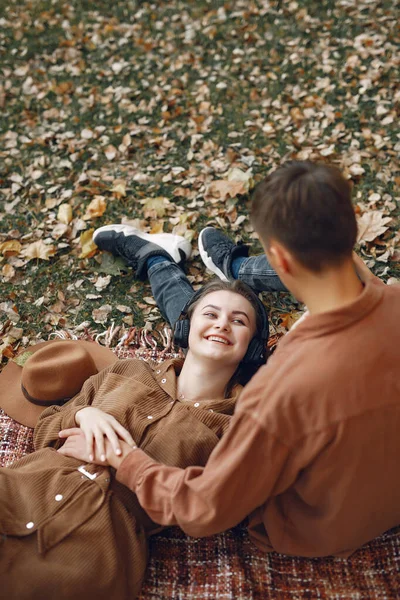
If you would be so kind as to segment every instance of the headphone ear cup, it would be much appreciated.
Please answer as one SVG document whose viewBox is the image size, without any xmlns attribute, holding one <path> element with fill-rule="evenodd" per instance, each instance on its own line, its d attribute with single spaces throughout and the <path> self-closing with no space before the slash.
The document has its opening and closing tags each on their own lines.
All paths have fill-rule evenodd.
<svg viewBox="0 0 400 600">
<path fill-rule="evenodd" d="M 174 329 L 174 344 L 182 348 L 188 348 L 188 344 L 190 327 L 190 322 L 189 318 L 183 318 L 178 320 L 175 324 Z"/>
<path fill-rule="evenodd" d="M 261 340 L 257 338 L 253 338 L 250 343 L 242 362 L 246 364 L 261 365 L 266 362 L 266 340 Z"/>
</svg>

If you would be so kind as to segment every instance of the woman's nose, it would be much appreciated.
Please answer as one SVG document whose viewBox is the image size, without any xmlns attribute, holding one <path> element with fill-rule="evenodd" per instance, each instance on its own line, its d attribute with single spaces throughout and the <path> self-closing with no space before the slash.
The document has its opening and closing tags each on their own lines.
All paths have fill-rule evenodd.
<svg viewBox="0 0 400 600">
<path fill-rule="evenodd" d="M 222 318 L 218 321 L 217 326 L 217 327 L 223 330 L 229 330 L 230 326 L 229 320 L 224 318 Z"/>
</svg>

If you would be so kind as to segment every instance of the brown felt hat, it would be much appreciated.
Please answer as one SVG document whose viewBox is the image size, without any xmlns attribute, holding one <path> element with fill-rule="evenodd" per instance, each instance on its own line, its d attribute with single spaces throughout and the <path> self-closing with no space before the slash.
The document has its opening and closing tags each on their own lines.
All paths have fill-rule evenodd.
<svg viewBox="0 0 400 600">
<path fill-rule="evenodd" d="M 42 411 L 49 406 L 63 404 L 78 393 L 88 378 L 115 362 L 117 358 L 112 351 L 94 342 L 78 340 L 53 340 L 40 343 L 21 351 L 15 359 L 11 359 L 0 374 L 0 406 L 8 416 L 25 426 L 34 427 Z"/>
</svg>

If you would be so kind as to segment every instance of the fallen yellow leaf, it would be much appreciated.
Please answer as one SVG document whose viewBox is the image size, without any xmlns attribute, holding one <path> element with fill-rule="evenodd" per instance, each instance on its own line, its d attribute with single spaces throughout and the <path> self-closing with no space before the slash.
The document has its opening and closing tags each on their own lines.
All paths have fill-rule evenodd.
<svg viewBox="0 0 400 600">
<path fill-rule="evenodd" d="M 0 252 L 5 256 L 10 256 L 17 255 L 20 253 L 22 246 L 19 241 L 15 240 L 10 240 L 0 244 Z"/>
<path fill-rule="evenodd" d="M 107 207 L 107 205 L 104 196 L 95 196 L 88 206 L 87 206 L 85 215 L 83 216 L 83 220 L 89 220 L 93 218 L 99 217 L 103 215 Z"/>
<path fill-rule="evenodd" d="M 96 245 L 93 241 L 92 237 L 94 230 L 94 228 L 87 230 L 82 232 L 80 236 L 80 242 L 82 250 L 81 255 L 80 253 L 79 258 L 87 258 L 92 256 L 96 253 L 97 249 Z"/>
<path fill-rule="evenodd" d="M 152 224 L 150 232 L 152 234 L 156 234 L 163 233 L 163 229 L 164 221 L 162 220 L 158 220 L 153 223 Z"/>
</svg>

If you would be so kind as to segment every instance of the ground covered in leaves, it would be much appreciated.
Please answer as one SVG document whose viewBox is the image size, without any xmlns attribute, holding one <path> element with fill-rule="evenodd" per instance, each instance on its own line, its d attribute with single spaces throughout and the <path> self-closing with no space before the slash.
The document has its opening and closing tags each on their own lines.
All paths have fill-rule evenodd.
<svg viewBox="0 0 400 600">
<path fill-rule="evenodd" d="M 252 186 L 285 159 L 326 160 L 337 164 L 354 183 L 354 203 L 359 222 L 359 251 L 374 272 L 390 283 L 400 278 L 399 226 L 399 130 L 398 125 L 399 77 L 399 11 L 393 1 L 359 0 L 282 1 L 274 0 L 214 0 L 141 2 L 137 0 L 11 0 L 0 7 L 0 356 L 4 362 L 21 346 L 60 330 L 101 332 L 119 326 L 116 339 L 136 326 L 159 330 L 163 324 L 147 284 L 135 282 L 129 269 L 109 255 L 99 253 L 91 241 L 92 230 L 106 223 L 127 221 L 149 232 L 176 232 L 196 242 L 199 230 L 209 223 L 251 242 L 254 254 L 261 250 L 247 219 L 247 199 Z M 291 323 L 299 309 L 289 294 L 264 295 L 270 307 L 275 335 L 281 334 Z M 195 252 L 187 270 L 195 287 L 208 278 Z"/>
</svg>

